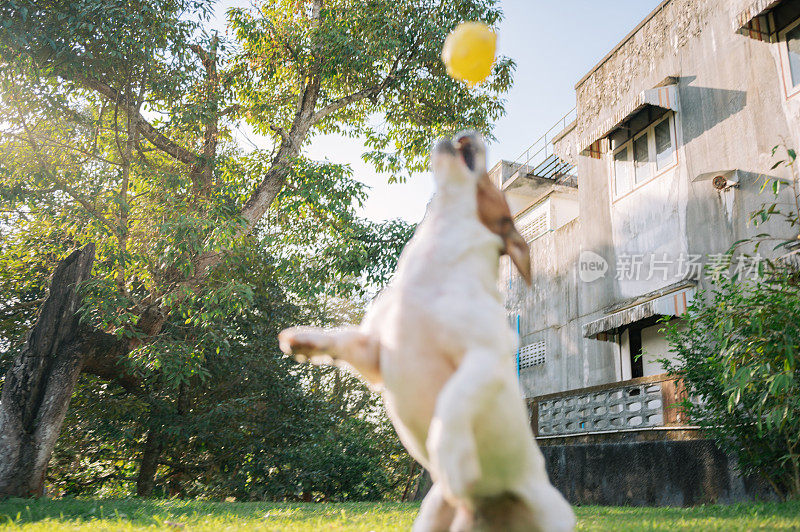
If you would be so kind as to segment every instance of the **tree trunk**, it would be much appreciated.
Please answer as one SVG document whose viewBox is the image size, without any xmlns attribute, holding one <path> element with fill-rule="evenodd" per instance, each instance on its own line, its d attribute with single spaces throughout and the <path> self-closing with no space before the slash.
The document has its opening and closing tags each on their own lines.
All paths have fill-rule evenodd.
<svg viewBox="0 0 800 532">
<path fill-rule="evenodd" d="M 423 473 L 418 477 L 418 481 L 414 491 L 411 496 L 409 500 L 416 502 L 422 501 L 432 486 L 433 483 L 430 474 L 427 470 L 423 470 Z"/>
<path fill-rule="evenodd" d="M 160 435 L 151 428 L 147 434 L 141 460 L 136 486 L 137 496 L 144 497 L 151 497 L 155 484 L 155 479 L 160 457 L 163 447 Z"/>
<path fill-rule="evenodd" d="M 29 333 L 25 344 L 6 374 L 0 400 L 0 497 L 29 497 L 42 495 L 46 469 L 62 425 L 74 387 L 80 373 L 83 356 L 78 332 L 80 297 L 76 287 L 90 276 L 95 254 L 95 245 L 90 244 L 81 249 L 74 251 L 55 268 L 48 295 L 43 305 L 38 319 Z"/>
<path fill-rule="evenodd" d="M 403 493 L 401 497 L 401 501 L 408 501 L 409 492 L 415 477 L 422 476 L 416 474 L 416 470 L 417 462 L 412 459 L 406 484 Z"/>
<path fill-rule="evenodd" d="M 181 498 L 183 491 L 183 486 L 182 482 L 185 477 L 185 473 L 179 470 L 173 473 L 168 482 L 167 488 L 168 490 L 168 494 L 170 498 Z"/>
</svg>

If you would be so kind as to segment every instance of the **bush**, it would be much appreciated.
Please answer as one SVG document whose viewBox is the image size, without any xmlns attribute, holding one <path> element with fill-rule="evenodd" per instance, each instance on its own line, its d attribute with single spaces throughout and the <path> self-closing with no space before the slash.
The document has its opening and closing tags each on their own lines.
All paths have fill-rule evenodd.
<svg viewBox="0 0 800 532">
<path fill-rule="evenodd" d="M 663 362 L 670 373 L 682 377 L 690 398 L 681 405 L 691 422 L 698 425 L 715 440 L 722 450 L 736 456 L 742 473 L 761 476 L 784 498 L 800 497 L 800 315 L 800 289 L 789 274 L 777 274 L 752 283 L 722 278 L 707 292 L 698 294 L 681 324 L 668 324 L 666 333 L 676 360 Z"/>
</svg>

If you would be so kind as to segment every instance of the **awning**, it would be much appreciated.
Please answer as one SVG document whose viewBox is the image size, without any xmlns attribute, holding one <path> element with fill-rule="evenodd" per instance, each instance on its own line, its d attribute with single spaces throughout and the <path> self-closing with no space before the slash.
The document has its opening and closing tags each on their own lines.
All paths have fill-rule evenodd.
<svg viewBox="0 0 800 532">
<path fill-rule="evenodd" d="M 618 106 L 608 118 L 587 128 L 583 134 L 579 135 L 578 142 L 579 153 L 584 151 L 597 141 L 604 138 L 620 125 L 620 124 L 647 105 L 657 106 L 665 109 L 677 111 L 678 107 L 677 85 L 673 82 L 662 86 L 642 91 L 633 99 Z"/>
<path fill-rule="evenodd" d="M 782 0 L 753 0 L 750 4 L 737 15 L 734 20 L 734 31 L 761 41 L 772 42 L 775 31 L 774 22 L 768 15 L 769 11 L 781 3 Z"/>
<path fill-rule="evenodd" d="M 583 337 L 590 338 L 607 339 L 606 335 L 619 332 L 627 325 L 655 316 L 680 316 L 684 314 L 696 291 L 696 287 L 694 281 L 684 281 L 632 299 L 613 306 L 613 310 L 624 307 L 601 318 L 588 323 L 583 326 Z"/>
</svg>

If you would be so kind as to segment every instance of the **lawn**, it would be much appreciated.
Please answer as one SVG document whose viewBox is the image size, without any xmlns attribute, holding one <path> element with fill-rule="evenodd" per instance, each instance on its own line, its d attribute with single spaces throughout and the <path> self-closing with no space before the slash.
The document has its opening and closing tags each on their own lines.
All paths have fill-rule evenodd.
<svg viewBox="0 0 800 532">
<path fill-rule="evenodd" d="M 418 505 L 396 503 L 289 504 L 267 503 L 220 503 L 196 501 L 106 500 L 29 500 L 15 499 L 0 503 L 0 529 L 31 531 L 101 531 L 176 530 L 209 531 L 291 530 L 302 531 L 335 530 L 350 531 L 409 530 Z M 800 530 L 800 502 L 782 503 L 766 503 L 729 506 L 709 506 L 685 509 L 681 508 L 583 507 L 576 508 L 579 520 L 578 530 L 683 530 L 702 531 L 725 530 Z"/>
</svg>

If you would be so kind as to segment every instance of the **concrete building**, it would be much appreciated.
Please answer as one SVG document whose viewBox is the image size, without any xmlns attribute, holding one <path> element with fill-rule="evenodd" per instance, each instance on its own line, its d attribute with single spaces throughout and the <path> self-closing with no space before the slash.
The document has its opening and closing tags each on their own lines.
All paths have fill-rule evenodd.
<svg viewBox="0 0 800 532">
<path fill-rule="evenodd" d="M 708 267 L 722 267 L 723 254 L 737 241 L 762 232 L 789 239 L 798 232 L 777 220 L 755 228 L 748 216 L 773 197 L 761 191 L 764 179 L 792 182 L 791 168 L 772 168 L 774 146 L 800 147 L 800 0 L 665 0 L 576 84 L 576 107 L 517 161 L 497 163 L 490 175 L 506 192 L 521 232 L 531 244 L 534 286 L 529 290 L 505 263 L 501 265 L 501 281 L 510 318 L 519 328 L 521 343 L 519 361 L 521 386 L 532 407 L 532 422 L 541 443 L 549 439 L 565 446 L 589 435 L 630 434 L 630 441 L 640 441 L 646 431 L 664 439 L 689 437 L 672 404 L 680 398 L 680 384 L 664 375 L 659 359 L 670 355 L 659 321 L 666 316 L 679 318 L 697 292 L 709 283 Z M 751 275 L 754 261 L 740 254 L 729 267 L 743 275 Z M 729 482 L 726 494 L 719 492 L 714 500 L 736 499 L 736 489 Z M 790 187 L 783 187 L 779 201 L 794 202 Z M 685 493 L 678 500 L 692 502 Z"/>
</svg>

